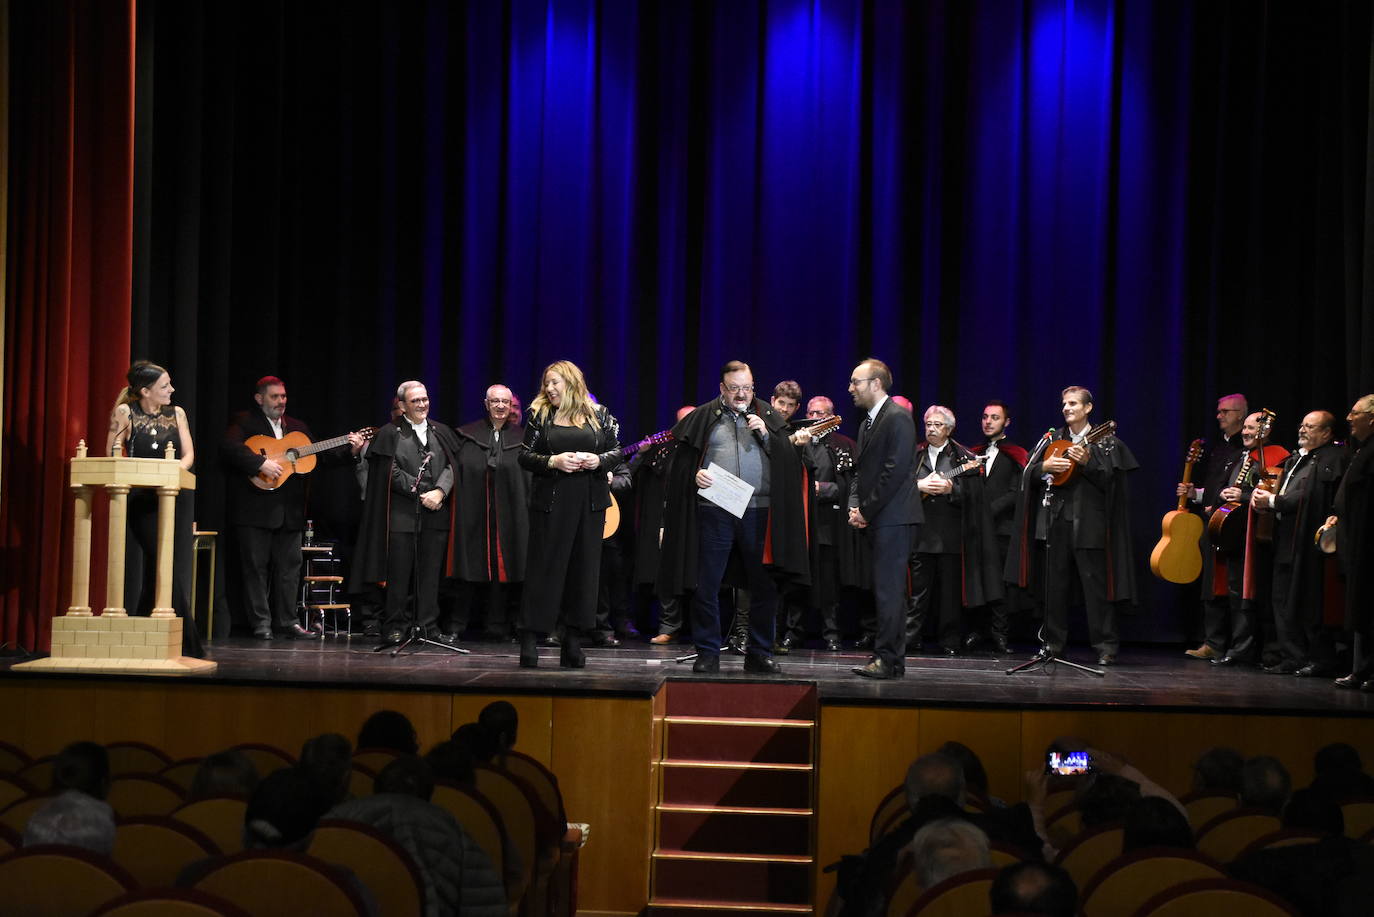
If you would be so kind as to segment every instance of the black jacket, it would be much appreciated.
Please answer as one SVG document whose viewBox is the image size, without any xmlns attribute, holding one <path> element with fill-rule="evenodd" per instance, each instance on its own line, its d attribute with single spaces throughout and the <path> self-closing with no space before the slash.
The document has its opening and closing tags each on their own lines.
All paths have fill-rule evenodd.
<svg viewBox="0 0 1374 917">
<path fill-rule="evenodd" d="M 259 489 L 251 481 L 263 463 L 264 457 L 248 448 L 244 441 L 254 436 L 275 437 L 270 425 L 262 410 L 256 408 L 234 414 L 220 445 L 220 460 L 225 470 L 233 524 L 239 525 L 296 531 L 304 529 L 307 476 L 295 473 L 274 490 Z M 297 431 L 313 441 L 309 427 L 299 419 L 284 415 L 281 420 L 283 436 Z M 347 455 L 346 447 L 319 454 L 320 464 L 329 464 L 329 457 Z"/>
<path fill-rule="evenodd" d="M 559 483 L 569 474 L 549 467 L 549 463 L 552 453 L 548 444 L 548 432 L 553 423 L 553 413 L 539 414 L 531 412 L 526 414 L 525 432 L 519 459 L 520 465 L 533 474 L 530 504 L 532 511 L 551 512 Z M 593 407 L 599 426 L 595 451 L 600 459 L 600 465 L 590 479 L 590 510 L 594 512 L 605 510 L 610 504 L 610 489 L 605 473 L 614 469 L 622 460 L 619 442 L 619 427 L 617 421 L 605 407 L 598 404 Z"/>
<path fill-rule="evenodd" d="M 924 520 L 914 472 L 916 441 L 915 425 L 912 415 L 888 398 L 879 410 L 871 428 L 865 429 L 867 417 L 860 418 L 859 450 L 851 483 L 849 507 L 857 507 L 870 527 L 918 524 Z"/>
<path fill-rule="evenodd" d="M 520 466 L 519 457 L 524 436 L 524 428 L 507 423 L 496 438 L 497 448 L 493 450 L 493 427 L 486 417 L 458 428 L 457 477 L 454 494 L 459 536 L 455 557 L 455 575 L 460 579 L 473 582 L 520 582 L 524 577 L 529 517 L 528 510 L 531 474 Z M 498 561 L 494 570 L 491 557 L 494 552 Z"/>
</svg>

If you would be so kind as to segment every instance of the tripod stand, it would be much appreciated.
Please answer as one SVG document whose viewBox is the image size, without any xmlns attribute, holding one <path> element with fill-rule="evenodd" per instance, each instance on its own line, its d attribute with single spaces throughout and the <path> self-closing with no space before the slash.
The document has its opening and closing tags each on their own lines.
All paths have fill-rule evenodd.
<svg viewBox="0 0 1374 917">
<path fill-rule="evenodd" d="M 698 658 L 699 654 L 695 651 L 675 658 L 675 663 L 682 664 L 693 662 Z M 731 623 L 727 632 L 733 635 L 738 618 L 739 613 L 737 603 L 736 607 L 732 615 Z M 735 602 L 738 602 L 737 594 L 739 590 L 731 590 L 736 596 Z"/>
<path fill-rule="evenodd" d="M 410 621 L 400 641 L 387 640 L 374 648 L 373 652 L 383 652 L 390 649 L 393 658 L 414 644 L 433 646 L 464 655 L 470 654 L 470 650 L 428 638 L 419 622 L 420 590 L 420 565 L 421 503 L 419 496 L 420 483 L 432 457 L 432 452 L 426 449 L 410 491 L 413 498 L 414 508 L 414 526 L 412 536 L 413 548 L 411 570 L 411 604 Z M 387 589 L 393 588 L 396 584 L 388 583 Z"/>
</svg>

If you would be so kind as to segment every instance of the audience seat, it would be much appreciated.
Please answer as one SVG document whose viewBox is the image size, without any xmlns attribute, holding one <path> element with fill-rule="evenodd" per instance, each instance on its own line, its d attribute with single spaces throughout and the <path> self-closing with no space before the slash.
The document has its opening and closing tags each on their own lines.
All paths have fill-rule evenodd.
<svg viewBox="0 0 1374 917">
<path fill-rule="evenodd" d="M 243 753 L 253 762 L 260 778 L 282 768 L 294 766 L 297 762 L 295 757 L 286 751 L 270 744 L 258 743 L 242 743 L 234 746 L 229 750 Z"/>
<path fill-rule="evenodd" d="M 486 852 L 498 874 L 505 880 L 505 850 L 510 841 L 500 814 L 486 797 L 474 789 L 461 787 L 448 781 L 437 781 L 431 801 L 452 814 L 472 840 Z M 516 902 L 523 896 L 524 887 L 523 883 L 513 888 L 507 885 L 507 901 Z"/>
<path fill-rule="evenodd" d="M 422 874 L 412 858 L 395 840 L 367 824 L 337 819 L 324 819 L 316 827 L 308 853 L 328 863 L 342 866 L 352 871 L 366 885 L 376 898 L 380 917 L 408 917 L 425 913 L 425 894 Z"/>
<path fill-rule="evenodd" d="M 1084 831 L 1080 811 L 1074 803 L 1062 808 L 1055 814 L 1047 817 L 1045 827 L 1051 844 L 1057 848 L 1062 848 L 1068 845 Z"/>
<path fill-rule="evenodd" d="M 1217 816 L 1235 809 L 1239 807 L 1239 800 L 1234 794 L 1217 792 L 1197 791 L 1184 796 L 1179 799 L 1187 811 L 1189 823 L 1195 832 Z"/>
<path fill-rule="evenodd" d="M 1122 854 L 1124 830 L 1120 824 L 1112 824 L 1085 831 L 1061 850 L 1055 862 L 1068 872 L 1079 889 L 1083 889 L 1102 867 Z"/>
<path fill-rule="evenodd" d="M 1349 799 L 1342 803 L 1341 808 L 1343 816 L 1346 836 L 1353 839 L 1361 838 L 1374 829 L 1374 798 L 1363 798 Z"/>
<path fill-rule="evenodd" d="M 141 888 L 172 886 L 180 873 L 189 864 L 208 857 L 221 855 L 221 849 L 205 834 L 185 823 L 168 816 L 138 816 L 118 819 L 112 859 L 131 875 Z"/>
<path fill-rule="evenodd" d="M 30 763 L 31 758 L 22 748 L 0 739 L 0 774 L 13 774 L 18 772 Z"/>
<path fill-rule="evenodd" d="M 1042 810 L 1047 820 L 1066 808 L 1076 805 L 1077 788 L 1072 788 L 1051 791 L 1047 795 L 1043 804 Z"/>
<path fill-rule="evenodd" d="M 227 854 L 242 851 L 244 818 L 247 804 L 243 798 L 232 796 L 217 796 L 186 803 L 172 813 L 171 817 L 200 831 Z"/>
<path fill-rule="evenodd" d="M 924 891 L 906 911 L 897 911 L 890 905 L 888 914 L 894 917 L 966 917 L 975 914 L 986 914 L 989 909 L 989 895 L 992 884 L 999 870 L 995 868 L 989 868 L 970 871 L 950 878 Z"/>
<path fill-rule="evenodd" d="M 91 917 L 252 917 L 247 912 L 223 898 L 193 889 L 152 888 L 130 892 L 107 903 L 95 912 Z"/>
<path fill-rule="evenodd" d="M 1192 850 L 1172 848 L 1147 848 L 1119 856 L 1103 866 L 1082 890 L 1080 898 L 1083 917 L 1130 917 L 1145 903 L 1161 892 L 1187 881 L 1205 878 L 1225 878 L 1225 871 L 1220 864 Z"/>
<path fill-rule="evenodd" d="M 505 764 L 507 770 L 527 783 L 535 790 L 546 810 L 554 817 L 566 824 L 566 817 L 562 799 L 556 776 L 534 757 L 518 752 L 512 751 L 507 754 Z"/>
<path fill-rule="evenodd" d="M 167 765 L 157 774 L 180 787 L 184 795 L 189 794 L 193 782 L 203 760 L 203 757 L 193 757 L 178 760 Z"/>
<path fill-rule="evenodd" d="M 355 750 L 352 756 L 352 760 L 355 765 L 359 764 L 369 769 L 374 773 L 380 773 L 383 768 L 399 755 L 396 751 L 389 749 L 365 748 Z"/>
<path fill-rule="evenodd" d="M 125 774 L 111 779 L 107 800 L 118 816 L 129 817 L 148 815 L 168 815 L 185 802 L 185 794 L 179 786 L 171 781 L 150 773 L 138 774 Z"/>
<path fill-rule="evenodd" d="M 1263 836 L 1280 830 L 1282 826 L 1279 818 L 1259 809 L 1241 808 L 1215 817 L 1196 833 L 1197 850 L 1222 863 L 1232 863 L 1242 850 L 1255 840 Z"/>
<path fill-rule="evenodd" d="M 870 822 L 869 837 L 869 845 L 875 843 L 902 819 L 908 814 L 904 784 L 899 784 L 885 795 L 876 808 Z"/>
<path fill-rule="evenodd" d="M 0 856 L 22 847 L 22 834 L 6 825 L 0 823 Z"/>
<path fill-rule="evenodd" d="M 38 845 L 9 853 L 0 859 L 0 887 L 5 913 L 19 915 L 42 915 L 46 917 L 84 917 L 108 901 L 126 893 L 134 887 L 134 879 L 113 862 L 83 848 L 63 845 Z"/>
<path fill-rule="evenodd" d="M 534 808 L 521 790 L 503 774 L 490 767 L 480 765 L 475 768 L 477 789 L 499 812 L 510 842 L 519 853 L 523 869 L 523 884 L 527 889 L 531 889 L 539 865 L 538 832 Z"/>
<path fill-rule="evenodd" d="M 352 765 L 349 788 L 350 795 L 355 798 L 359 798 L 373 795 L 377 773 L 370 768 L 354 761 Z"/>
<path fill-rule="evenodd" d="M 1158 894 L 1137 909 L 1133 917 L 1220 917 L 1224 915 L 1242 915 L 1246 917 L 1299 917 L 1298 912 L 1281 899 L 1264 889 L 1230 879 L 1199 879 L 1186 882 Z"/>
<path fill-rule="evenodd" d="M 1026 852 L 1011 844 L 1000 841 L 990 841 L 990 855 L 993 865 L 1000 868 L 1024 861 L 1027 856 Z"/>
<path fill-rule="evenodd" d="M 364 917 L 367 913 L 367 902 L 339 870 L 313 856 L 278 850 L 250 850 L 223 857 L 209 867 L 194 884 L 195 888 L 226 899 L 256 917 Z"/>
<path fill-rule="evenodd" d="M 127 774 L 159 773 L 172 762 L 171 757 L 159 749 L 146 743 L 131 741 L 108 743 L 105 747 L 109 758 L 111 776 Z"/>
<path fill-rule="evenodd" d="M 55 755 L 48 755 L 30 761 L 26 766 L 15 775 L 41 791 L 45 791 L 52 787 Z"/>
<path fill-rule="evenodd" d="M 41 791 L 39 787 L 31 783 L 28 779 L 13 775 L 0 775 L 0 812 L 17 801 L 29 797 L 39 795 Z M 46 785 L 41 789 L 46 790 Z"/>
<path fill-rule="evenodd" d="M 12 803 L 0 812 L 0 823 L 22 835 L 29 819 L 36 811 L 53 799 L 54 793 L 43 793 L 22 798 Z"/>
<path fill-rule="evenodd" d="M 1260 850 L 1292 846 L 1317 842 L 1329 836 L 1321 831 L 1302 829 L 1282 829 L 1259 837 L 1249 843 L 1236 856 L 1237 860 Z"/>
</svg>

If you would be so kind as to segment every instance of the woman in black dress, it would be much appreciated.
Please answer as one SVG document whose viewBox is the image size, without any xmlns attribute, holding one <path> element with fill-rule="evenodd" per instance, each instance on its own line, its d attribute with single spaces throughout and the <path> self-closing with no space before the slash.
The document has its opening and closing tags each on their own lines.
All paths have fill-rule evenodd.
<svg viewBox="0 0 1374 917">
<path fill-rule="evenodd" d="M 189 470 L 194 462 L 194 449 L 188 419 L 183 409 L 170 404 L 174 390 L 167 370 L 149 361 L 137 361 L 126 375 L 127 383 L 112 412 L 105 455 L 125 455 L 136 458 L 163 458 L 168 444 L 175 444 L 176 458 L 182 468 Z M 128 495 L 125 567 L 125 606 L 130 615 L 150 615 L 155 595 L 157 544 L 158 496 L 154 488 L 136 487 Z M 194 507 L 192 490 L 181 490 L 176 499 L 172 599 L 173 608 L 183 620 L 182 654 L 199 658 L 204 653 L 195 621 L 189 617 Z"/>
<path fill-rule="evenodd" d="M 605 512 L 610 503 L 609 473 L 620 458 L 617 422 L 607 409 L 590 399 L 582 372 L 570 361 L 557 361 L 543 372 L 541 391 L 529 406 L 519 463 L 534 474 L 530 505 L 531 514 L 526 571 L 522 597 L 521 667 L 536 667 L 538 635 L 550 633 L 561 619 L 565 629 L 560 655 L 560 665 L 578 668 L 586 666 L 580 643 L 581 633 L 594 627 Z"/>
</svg>

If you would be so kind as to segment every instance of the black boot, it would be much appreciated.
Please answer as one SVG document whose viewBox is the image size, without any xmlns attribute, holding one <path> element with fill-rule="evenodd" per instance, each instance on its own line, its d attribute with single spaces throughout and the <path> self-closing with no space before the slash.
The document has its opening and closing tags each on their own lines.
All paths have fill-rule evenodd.
<svg viewBox="0 0 1374 917">
<path fill-rule="evenodd" d="M 568 668 L 585 668 L 586 658 L 581 647 L 581 631 L 575 628 L 567 627 L 560 647 L 560 666 Z"/>
<path fill-rule="evenodd" d="M 537 635 L 533 630 L 523 629 L 520 633 L 520 643 L 519 666 L 525 668 L 536 668 L 538 664 Z"/>
<path fill-rule="evenodd" d="M 749 641 L 749 618 L 747 610 L 743 612 L 737 612 L 734 618 L 732 632 L 726 644 L 731 652 L 737 655 L 744 655 Z"/>
<path fill-rule="evenodd" d="M 916 601 L 909 599 L 907 604 L 906 623 L 905 629 L 906 645 L 905 650 L 907 656 L 919 652 L 922 648 L 922 633 L 924 622 L 924 612 L 918 610 Z"/>
</svg>

